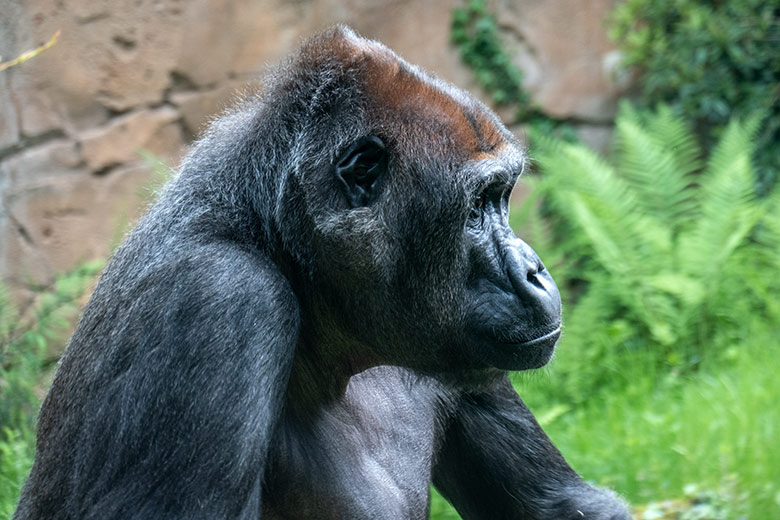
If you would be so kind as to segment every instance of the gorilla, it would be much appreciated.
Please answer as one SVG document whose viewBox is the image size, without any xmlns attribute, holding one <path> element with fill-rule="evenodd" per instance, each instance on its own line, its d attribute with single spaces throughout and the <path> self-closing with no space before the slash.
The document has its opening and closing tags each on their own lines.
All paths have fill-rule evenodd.
<svg viewBox="0 0 780 520">
<path fill-rule="evenodd" d="M 431 482 L 466 519 L 628 519 L 627 508 L 614 493 L 589 486 L 569 467 L 512 388 L 505 371 L 538 368 L 549 361 L 561 332 L 560 293 L 537 255 L 508 227 L 508 197 L 525 161 L 522 147 L 491 111 L 468 94 L 406 62 L 384 46 L 340 25 L 310 40 L 283 65 L 273 70 L 262 92 L 215 121 L 185 159 L 178 173 L 110 261 L 66 350 L 39 417 L 36 457 L 14 519 L 426 519 Z"/>
</svg>

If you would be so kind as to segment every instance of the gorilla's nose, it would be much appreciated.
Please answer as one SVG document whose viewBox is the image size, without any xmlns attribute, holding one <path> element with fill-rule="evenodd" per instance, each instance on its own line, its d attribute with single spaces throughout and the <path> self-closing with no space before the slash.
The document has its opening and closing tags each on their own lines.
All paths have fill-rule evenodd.
<svg viewBox="0 0 780 520">
<path fill-rule="evenodd" d="M 514 242 L 507 255 L 506 262 L 509 279 L 516 293 L 524 305 L 533 308 L 535 312 L 539 313 L 539 318 L 552 321 L 559 318 L 561 310 L 561 303 L 559 291 L 552 277 L 546 269 L 533 249 L 520 239 L 515 238 Z"/>
</svg>

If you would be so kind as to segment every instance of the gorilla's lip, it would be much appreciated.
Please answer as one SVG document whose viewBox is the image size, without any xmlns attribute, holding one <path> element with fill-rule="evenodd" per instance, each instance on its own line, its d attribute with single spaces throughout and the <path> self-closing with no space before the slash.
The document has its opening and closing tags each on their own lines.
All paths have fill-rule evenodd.
<svg viewBox="0 0 780 520">
<path fill-rule="evenodd" d="M 553 329 L 538 336 L 532 339 L 520 338 L 501 337 L 487 331 L 477 332 L 477 336 L 495 345 L 503 346 L 501 348 L 518 349 L 532 349 L 538 347 L 544 347 L 550 344 L 555 344 L 559 338 L 562 332 L 560 321 Z"/>
<path fill-rule="evenodd" d="M 554 329 L 530 340 L 524 338 L 520 341 L 510 341 L 494 338 L 484 337 L 481 344 L 484 349 L 477 354 L 489 365 L 504 370 L 525 370 L 538 368 L 543 366 L 551 360 L 557 341 L 561 335 L 561 327 L 559 323 Z"/>
<path fill-rule="evenodd" d="M 551 341 L 553 342 L 557 341 L 561 334 L 561 327 L 559 326 L 553 330 L 534 339 L 522 342 L 517 343 L 513 343 L 514 346 L 519 347 L 525 348 L 538 346 L 541 344 L 547 343 Z"/>
<path fill-rule="evenodd" d="M 561 334 L 561 326 L 559 323 L 554 329 L 530 340 L 526 339 L 513 340 L 513 339 L 497 337 L 491 334 L 486 334 L 494 343 L 505 346 L 505 348 L 520 349 L 525 349 L 545 346 L 551 343 L 554 344 L 559 338 Z"/>
</svg>

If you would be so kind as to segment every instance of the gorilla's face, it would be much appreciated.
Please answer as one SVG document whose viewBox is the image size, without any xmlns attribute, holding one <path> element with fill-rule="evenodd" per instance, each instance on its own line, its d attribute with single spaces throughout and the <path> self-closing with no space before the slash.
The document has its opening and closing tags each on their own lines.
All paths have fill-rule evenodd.
<svg viewBox="0 0 780 520">
<path fill-rule="evenodd" d="M 468 350 L 475 359 L 480 359 L 490 366 L 511 370 L 537 368 L 547 363 L 552 356 L 554 347 L 561 333 L 561 304 L 558 290 L 552 278 L 534 251 L 524 242 L 515 236 L 508 224 L 509 195 L 518 171 L 511 168 L 511 161 L 485 161 L 480 167 L 485 171 L 484 181 L 473 193 L 470 212 L 465 226 L 464 241 L 469 251 L 469 273 L 464 296 L 465 318 L 463 323 Z"/>
<path fill-rule="evenodd" d="M 548 363 L 561 330 L 560 297 L 554 282 L 533 250 L 514 235 L 508 224 L 508 196 L 523 167 L 524 154 L 516 139 L 486 107 L 472 97 L 406 63 L 385 48 L 371 42 L 360 42 L 355 48 L 357 66 L 366 68 L 362 109 L 350 114 L 366 132 L 340 145 L 320 171 L 329 170 L 326 179 L 308 198 L 321 197 L 324 185 L 329 203 L 313 219 L 317 228 L 317 292 L 327 317 L 323 321 L 340 340 L 369 347 L 384 362 L 435 371 L 465 368 L 531 369 Z"/>
<path fill-rule="evenodd" d="M 505 141 L 494 153 L 457 163 L 430 156 L 409 157 L 397 142 L 386 142 L 390 139 L 373 135 L 358 139 L 339 154 L 332 168 L 348 206 L 325 232 L 321 264 L 328 266 L 328 308 L 339 309 L 337 319 L 350 336 L 379 353 L 383 361 L 429 370 L 490 367 L 507 370 L 536 369 L 549 361 L 561 332 L 561 303 L 557 287 L 535 252 L 515 235 L 508 225 L 509 195 L 523 165 L 523 152 L 515 145 Z"/>
<path fill-rule="evenodd" d="M 406 330 L 411 324 L 416 337 L 418 357 L 431 347 L 439 361 L 449 359 L 453 364 L 477 368 L 486 366 L 506 370 L 520 370 L 540 367 L 550 360 L 561 331 L 561 303 L 558 290 L 552 278 L 534 251 L 524 242 L 515 236 L 508 223 L 510 193 L 522 169 L 523 157 L 521 150 L 510 143 L 505 143 L 491 155 L 468 160 L 453 171 L 433 172 L 434 164 L 417 169 L 421 183 L 405 192 L 418 195 L 405 205 L 393 227 L 401 237 L 396 240 L 406 245 L 403 256 L 395 260 L 401 265 L 392 287 L 401 289 L 395 294 L 406 323 L 395 323 L 396 330 Z"/>
</svg>

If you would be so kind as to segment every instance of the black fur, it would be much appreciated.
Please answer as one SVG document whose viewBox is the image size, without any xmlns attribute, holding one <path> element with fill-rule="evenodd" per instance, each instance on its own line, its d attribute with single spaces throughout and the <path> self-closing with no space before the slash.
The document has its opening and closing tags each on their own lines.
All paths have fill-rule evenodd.
<svg viewBox="0 0 780 520">
<path fill-rule="evenodd" d="M 40 414 L 36 460 L 14 519 L 89 519 L 426 518 L 431 480 L 466 518 L 627 519 L 626 508 L 612 493 L 587 486 L 565 462 L 513 390 L 503 370 L 535 368 L 548 361 L 560 332 L 560 301 L 553 281 L 531 249 L 511 233 L 506 222 L 509 190 L 523 167 L 523 152 L 492 112 L 468 95 L 404 62 L 383 46 L 338 27 L 312 40 L 272 75 L 262 93 L 215 122 L 187 158 L 159 200 L 115 254 L 98 285 L 65 354 Z"/>
</svg>

